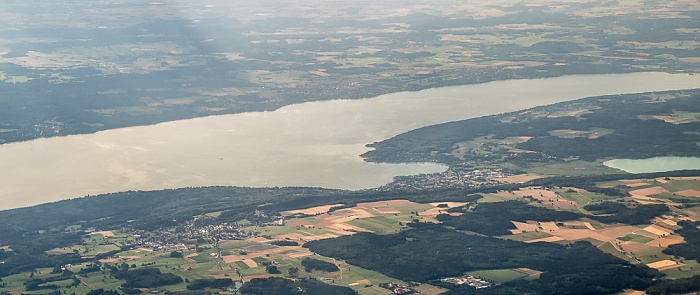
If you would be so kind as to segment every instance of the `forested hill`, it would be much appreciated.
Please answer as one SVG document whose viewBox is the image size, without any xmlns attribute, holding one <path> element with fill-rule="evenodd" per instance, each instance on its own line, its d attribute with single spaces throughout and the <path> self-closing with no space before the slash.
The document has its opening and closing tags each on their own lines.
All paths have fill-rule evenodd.
<svg viewBox="0 0 700 295">
<path fill-rule="evenodd" d="M 384 141 L 371 144 L 376 150 L 363 154 L 368 160 L 380 162 L 418 162 L 433 161 L 451 164 L 482 160 L 491 163 L 502 161 L 518 164 L 536 161 L 561 161 L 565 159 L 578 159 L 586 161 L 615 158 L 645 158 L 659 156 L 696 156 L 700 154 L 700 89 L 654 93 L 617 95 L 587 98 L 505 114 L 448 123 L 426 127 L 405 133 Z"/>
<path fill-rule="evenodd" d="M 298 209 L 327 204 L 343 204 L 351 206 L 358 202 L 362 202 L 402 198 L 420 202 L 465 200 L 465 195 L 478 192 L 484 189 L 443 189 L 427 191 L 403 192 L 348 191 L 318 188 L 301 188 L 295 187 L 271 188 L 216 187 L 201 187 L 151 191 L 129 191 L 67 200 L 24 208 L 0 211 L 0 245 L 16 239 L 24 239 L 41 231 L 57 232 L 61 233 L 72 225 L 81 225 L 82 227 L 117 228 L 127 225 L 131 227 L 145 230 L 174 225 L 206 213 L 219 212 L 216 222 L 226 222 L 244 219 L 258 210 L 275 213 L 281 211 Z M 506 186 L 513 189 L 517 186 Z"/>
</svg>

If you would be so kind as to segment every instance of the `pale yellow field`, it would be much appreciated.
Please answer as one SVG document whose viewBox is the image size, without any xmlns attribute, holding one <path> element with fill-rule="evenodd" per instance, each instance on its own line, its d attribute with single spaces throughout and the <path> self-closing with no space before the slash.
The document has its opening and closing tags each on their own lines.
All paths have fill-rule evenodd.
<svg viewBox="0 0 700 295">
<path fill-rule="evenodd" d="M 667 235 L 667 236 L 671 234 L 673 231 L 670 230 L 657 225 L 651 225 L 646 227 L 645 226 L 644 230 L 656 235 L 660 236 Z"/>
<path fill-rule="evenodd" d="M 538 225 L 545 231 L 549 231 L 549 232 L 558 230 L 560 229 L 556 224 L 555 222 L 542 222 Z"/>
<path fill-rule="evenodd" d="M 688 190 L 684 190 L 675 192 L 674 194 L 675 194 L 686 197 L 700 197 L 700 191 L 689 189 Z"/>
<path fill-rule="evenodd" d="M 524 231 L 528 232 L 534 231 L 540 228 L 539 227 L 536 223 L 525 223 L 513 221 L 510 221 L 518 228 L 510 231 L 516 234 Z"/>
<path fill-rule="evenodd" d="M 372 232 L 372 231 L 362 228 L 344 223 L 336 223 L 329 226 L 327 227 L 334 229 L 342 231 L 348 231 L 367 232 Z"/>
<path fill-rule="evenodd" d="M 669 193 L 669 191 L 660 186 L 656 186 L 656 187 L 641 189 L 628 192 L 632 195 L 650 196 L 653 195 L 663 193 Z"/>
<path fill-rule="evenodd" d="M 647 242 L 646 244 L 650 246 L 663 247 L 667 247 L 671 245 L 682 243 L 684 240 L 682 237 L 673 235 L 675 236 L 670 236 L 656 239 L 652 241 Z"/>
<path fill-rule="evenodd" d="M 383 214 L 395 214 L 402 213 L 398 210 L 390 207 L 377 207 L 373 209 Z"/>
<path fill-rule="evenodd" d="M 552 237 L 548 237 L 536 239 L 525 241 L 526 243 L 543 242 L 556 242 L 564 240 L 563 238 L 556 236 L 550 236 Z"/>
<path fill-rule="evenodd" d="M 674 261 L 670 260 L 664 260 L 655 262 L 652 263 L 646 264 L 648 267 L 653 268 L 658 270 L 665 269 L 669 269 L 671 266 L 676 267 L 682 266 L 680 265 L 682 264 L 678 264 Z"/>
<path fill-rule="evenodd" d="M 91 232 L 90 235 L 94 235 L 97 234 L 101 235 L 106 238 L 110 237 L 114 237 L 116 235 L 111 231 L 97 231 L 95 232 Z"/>
<path fill-rule="evenodd" d="M 344 204 L 331 204 L 333 205 L 329 205 L 319 206 L 305 209 L 297 210 L 287 211 L 284 213 L 289 213 L 290 215 L 295 214 L 299 214 L 314 215 L 323 213 L 327 213 L 331 208 L 339 206 L 341 206 Z"/>
<path fill-rule="evenodd" d="M 432 203 L 428 203 L 431 205 L 436 207 L 439 205 L 444 204 L 448 206 L 448 208 L 451 208 L 463 206 L 467 204 L 466 202 L 436 202 Z"/>
<path fill-rule="evenodd" d="M 369 280 L 365 279 L 361 280 L 359 280 L 353 283 L 350 283 L 349 286 L 353 286 L 364 285 L 371 285 L 371 282 Z"/>
<path fill-rule="evenodd" d="M 561 229 L 556 232 L 550 233 L 565 240 L 573 241 L 580 240 L 588 238 L 597 240 L 603 242 L 607 242 L 615 239 L 601 234 L 596 231 L 592 231 L 588 229 Z"/>
<path fill-rule="evenodd" d="M 531 174 L 518 174 L 520 175 L 515 175 L 499 178 L 494 178 L 494 181 L 495 180 L 508 183 L 523 183 L 536 179 L 541 178 L 542 176 Z"/>
<path fill-rule="evenodd" d="M 403 204 L 408 204 L 413 203 L 413 202 L 406 200 L 388 200 L 386 201 L 369 202 L 363 203 L 358 203 L 356 207 L 363 208 L 378 207 L 387 206 L 391 207 L 392 205 Z"/>
<path fill-rule="evenodd" d="M 631 253 L 635 253 L 637 252 L 651 247 L 649 245 L 631 241 L 624 241 L 626 242 L 621 242 L 619 245 L 621 249 L 627 252 Z"/>
</svg>

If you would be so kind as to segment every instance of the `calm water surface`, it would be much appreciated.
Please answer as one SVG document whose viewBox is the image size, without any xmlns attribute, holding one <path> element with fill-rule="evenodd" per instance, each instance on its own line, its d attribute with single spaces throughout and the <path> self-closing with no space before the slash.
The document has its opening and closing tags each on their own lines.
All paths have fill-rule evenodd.
<svg viewBox="0 0 700 295">
<path fill-rule="evenodd" d="M 385 139 L 423 126 L 511 111 L 590 96 L 695 88 L 700 87 L 700 76 L 658 73 L 636 73 L 630 74 L 568 76 L 559 78 L 500 81 L 482 84 L 429 89 L 424 91 L 395 93 L 362 100 L 341 100 L 307 103 L 288 106 L 275 111 L 216 116 L 163 123 L 156 125 L 109 130 L 92 134 L 43 139 L 0 145 L 0 202 L 0 209 L 5 209 L 88 195 L 129 190 L 148 190 L 197 186 L 228 185 L 256 187 L 275 186 L 310 186 L 347 189 L 358 189 L 376 187 L 391 181 L 394 176 L 443 171 L 446 167 L 434 164 L 381 164 L 365 162 L 358 156 L 367 151 L 366 144 Z"/>
<path fill-rule="evenodd" d="M 608 167 L 619 169 L 631 173 L 647 173 L 662 172 L 680 170 L 691 170 L 700 169 L 700 157 L 653 157 L 655 158 L 639 159 L 616 159 L 604 162 L 603 164 Z"/>
</svg>

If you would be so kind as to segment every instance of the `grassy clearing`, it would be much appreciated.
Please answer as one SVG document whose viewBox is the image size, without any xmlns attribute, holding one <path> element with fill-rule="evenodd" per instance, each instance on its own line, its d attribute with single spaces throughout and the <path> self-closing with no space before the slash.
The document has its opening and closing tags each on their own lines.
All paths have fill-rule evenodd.
<svg viewBox="0 0 700 295">
<path fill-rule="evenodd" d="M 410 212 L 418 212 L 427 210 L 433 208 L 433 206 L 428 204 L 412 203 L 409 203 L 405 204 L 395 204 L 391 206 L 393 208 L 401 212 L 400 214 L 410 214 Z"/>
<path fill-rule="evenodd" d="M 609 241 L 598 246 L 598 250 L 599 249 L 604 252 L 608 253 L 617 257 L 628 261 L 632 263 L 637 263 L 637 261 L 623 254 L 616 249 Z"/>
<path fill-rule="evenodd" d="M 548 164 L 533 164 L 532 166 L 525 169 L 528 174 L 549 175 L 561 175 L 578 176 L 599 174 L 620 173 L 619 170 L 606 167 L 600 162 L 590 162 L 578 160 L 573 160 L 562 163 Z"/>
<path fill-rule="evenodd" d="M 605 199 L 605 196 L 592 193 L 585 191 L 578 191 L 571 188 L 563 188 L 559 189 L 554 189 L 554 191 L 567 200 L 575 202 L 580 206 L 584 206 L 589 204 L 595 202 L 601 201 Z"/>
<path fill-rule="evenodd" d="M 261 267 L 257 267 L 253 268 L 243 269 L 239 272 L 244 276 L 257 275 L 267 274 L 265 268 Z"/>
<path fill-rule="evenodd" d="M 685 278 L 700 274 L 700 265 L 697 261 L 693 260 L 683 260 L 682 263 L 686 265 L 676 268 L 674 268 L 663 271 L 662 272 L 667 275 L 667 277 L 672 279 Z"/>
<path fill-rule="evenodd" d="M 605 229 L 605 226 L 599 222 L 597 221 L 585 218 L 581 220 L 589 223 L 590 223 L 592 227 L 596 229 L 597 230 Z"/>
<path fill-rule="evenodd" d="M 350 280 L 345 279 L 341 282 L 352 281 L 348 283 L 351 283 L 360 280 L 365 279 L 370 281 L 374 285 L 378 285 L 382 283 L 392 282 L 397 283 L 405 283 L 400 280 L 389 277 L 374 271 L 369 270 L 353 266 L 346 265 L 342 267 L 348 266 L 348 271 L 344 270 L 343 274 L 350 273 L 356 276 Z"/>
<path fill-rule="evenodd" d="M 266 235 L 274 236 L 288 234 L 294 233 L 300 230 L 302 228 L 298 227 L 278 226 L 264 226 L 266 227 L 262 227 L 258 228 L 258 230 L 261 234 Z"/>
<path fill-rule="evenodd" d="M 378 234 L 386 234 L 393 233 L 401 229 L 403 226 L 399 224 L 400 222 L 384 216 L 369 217 L 371 218 L 358 219 L 348 222 L 348 224 L 360 227 L 366 229 L 370 230 Z"/>
<path fill-rule="evenodd" d="M 209 258 L 203 255 L 195 255 L 197 256 L 188 257 L 195 261 L 199 263 L 205 263 L 210 261 Z"/>
<path fill-rule="evenodd" d="M 257 243 L 253 242 L 241 240 L 238 240 L 236 241 L 228 241 L 220 243 L 220 248 L 223 250 L 232 250 L 244 248 L 250 246 Z"/>
<path fill-rule="evenodd" d="M 629 234 L 625 236 L 618 238 L 619 240 L 626 241 L 630 241 L 644 244 L 645 243 L 652 241 L 653 241 L 653 239 L 645 236 L 634 234 Z"/>
<path fill-rule="evenodd" d="M 526 277 L 532 275 L 527 273 L 520 271 L 512 269 L 498 269 L 496 270 L 484 270 L 469 272 L 467 274 L 478 278 L 482 278 L 499 284 L 510 281 Z"/>
<path fill-rule="evenodd" d="M 519 233 L 519 234 L 504 236 L 503 237 L 511 240 L 518 241 L 527 241 L 537 239 L 544 238 L 552 236 L 552 235 L 545 232 L 537 231 L 538 232 L 533 231 L 531 232 Z"/>
<path fill-rule="evenodd" d="M 501 202 L 514 199 L 516 196 L 514 195 L 510 196 L 498 194 L 482 194 L 483 197 L 477 200 L 477 203 L 486 203 Z"/>
<path fill-rule="evenodd" d="M 645 264 L 673 258 L 669 255 L 662 253 L 662 248 L 655 247 L 651 247 L 646 249 L 640 250 L 635 253 L 635 257 Z"/>
<path fill-rule="evenodd" d="M 672 192 L 692 189 L 696 190 L 700 190 L 700 181 L 688 180 L 674 180 L 672 179 L 663 184 L 661 184 L 662 187 Z"/>
</svg>

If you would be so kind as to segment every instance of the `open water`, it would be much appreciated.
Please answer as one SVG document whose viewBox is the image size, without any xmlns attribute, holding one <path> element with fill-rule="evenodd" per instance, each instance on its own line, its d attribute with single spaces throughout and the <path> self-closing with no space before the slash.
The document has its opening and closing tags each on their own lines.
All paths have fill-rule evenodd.
<svg viewBox="0 0 700 295">
<path fill-rule="evenodd" d="M 359 155 L 370 149 L 364 146 L 424 126 L 506 112 L 591 96 L 696 88 L 700 88 L 700 75 L 653 73 L 566 76 L 557 78 L 501 81 L 472 85 L 438 88 L 415 92 L 401 92 L 364 99 L 314 102 L 287 106 L 274 111 L 215 116 L 104 131 L 93 134 L 67 136 L 0 145 L 0 210 L 89 195 L 130 190 L 151 190 L 171 188 L 223 185 L 256 187 L 277 186 L 307 186 L 346 189 L 359 189 L 376 187 L 392 181 L 394 176 L 439 172 L 447 168 L 436 164 L 386 164 L 365 162 Z"/>
</svg>

